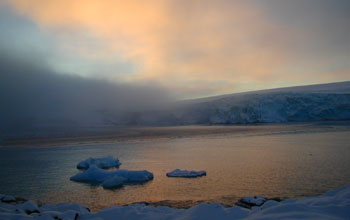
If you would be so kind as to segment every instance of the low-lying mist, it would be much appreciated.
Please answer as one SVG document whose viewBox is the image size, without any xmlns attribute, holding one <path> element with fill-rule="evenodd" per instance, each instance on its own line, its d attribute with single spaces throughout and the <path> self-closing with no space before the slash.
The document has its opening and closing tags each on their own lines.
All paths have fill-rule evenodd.
<svg viewBox="0 0 350 220">
<path fill-rule="evenodd" d="M 165 89 L 154 83 L 114 83 L 101 80 L 70 75 L 56 72 L 46 64 L 45 58 L 35 55 L 31 56 L 8 53 L 0 53 L 0 130 L 2 134 L 29 133 L 35 133 L 35 130 L 47 130 L 68 127 L 72 128 L 83 127 L 91 127 L 101 125 L 119 125 L 118 121 L 123 121 L 124 115 L 134 113 L 164 108 L 173 100 L 170 93 Z"/>
<path fill-rule="evenodd" d="M 168 126 L 185 125 L 244 124 L 339 120 L 350 120 L 350 83 L 346 82 L 258 91 L 183 101 L 176 102 L 171 93 L 155 83 L 121 83 L 81 77 L 56 72 L 47 65 L 43 56 L 23 54 L 0 53 L 0 137 L 47 136 L 63 136 L 86 135 L 110 132 L 116 132 L 120 127 L 129 126 Z"/>
</svg>

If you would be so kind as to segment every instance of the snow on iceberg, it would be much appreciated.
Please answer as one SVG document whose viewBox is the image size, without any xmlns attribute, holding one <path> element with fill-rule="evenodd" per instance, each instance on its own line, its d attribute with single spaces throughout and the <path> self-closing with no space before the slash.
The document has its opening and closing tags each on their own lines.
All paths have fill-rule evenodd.
<svg viewBox="0 0 350 220">
<path fill-rule="evenodd" d="M 104 181 L 102 184 L 102 187 L 105 189 L 112 189 L 120 187 L 122 187 L 127 180 L 127 179 L 118 175 L 114 176 L 112 176 Z"/>
<path fill-rule="evenodd" d="M 197 177 L 206 176 L 206 171 L 192 171 L 176 169 L 172 171 L 167 173 L 166 175 L 169 177 L 183 177 L 190 178 Z"/>
<path fill-rule="evenodd" d="M 143 183 L 149 181 L 153 179 L 153 174 L 150 172 L 145 170 L 141 171 L 118 170 L 110 171 L 105 170 L 97 167 L 98 166 L 93 165 L 86 170 L 71 177 L 70 180 L 78 182 L 88 183 L 97 185 L 101 183 L 103 187 L 108 189 L 120 187 L 126 184 L 134 184 Z"/>
<path fill-rule="evenodd" d="M 121 165 L 120 161 L 112 156 L 107 156 L 109 157 L 93 158 L 92 157 L 78 163 L 77 166 L 78 169 L 87 169 L 92 165 L 94 165 L 100 168 L 105 169 L 113 168 L 113 167 L 117 168 Z"/>
</svg>

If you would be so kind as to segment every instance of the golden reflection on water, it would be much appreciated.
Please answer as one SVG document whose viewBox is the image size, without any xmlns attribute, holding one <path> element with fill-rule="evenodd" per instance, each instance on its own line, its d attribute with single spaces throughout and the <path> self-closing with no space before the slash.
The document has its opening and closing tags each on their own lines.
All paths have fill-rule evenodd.
<svg viewBox="0 0 350 220">
<path fill-rule="evenodd" d="M 40 175 L 32 171 L 32 181 L 24 178 L 23 192 L 17 190 L 18 194 L 47 203 L 67 202 L 84 204 L 95 210 L 115 204 L 127 204 L 144 201 L 151 202 L 166 200 L 171 200 L 174 206 L 185 206 L 194 204 L 199 201 L 210 202 L 220 202 L 227 205 L 233 205 L 241 196 L 256 195 L 262 195 L 270 197 L 292 198 L 307 195 L 315 195 L 333 188 L 350 184 L 350 175 L 348 171 L 350 166 L 349 132 L 324 132 L 318 133 L 267 135 L 233 137 L 183 138 L 171 140 L 112 144 L 83 147 L 38 149 L 36 153 L 37 159 L 50 157 L 54 158 Z M 122 163 L 121 169 L 148 170 L 154 173 L 154 180 L 142 185 L 130 185 L 113 191 L 69 181 L 69 177 L 80 171 L 75 169 L 75 163 L 90 156 L 102 156 L 111 155 L 118 157 Z M 165 173 L 176 168 L 194 170 L 207 170 L 207 176 L 195 179 L 173 178 L 166 177 Z M 10 192 L 12 187 L 6 186 Z"/>
</svg>

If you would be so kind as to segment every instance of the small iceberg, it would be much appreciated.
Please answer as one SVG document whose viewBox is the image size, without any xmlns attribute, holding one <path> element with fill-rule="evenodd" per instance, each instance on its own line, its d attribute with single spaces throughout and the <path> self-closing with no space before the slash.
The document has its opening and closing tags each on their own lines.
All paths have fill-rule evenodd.
<svg viewBox="0 0 350 220">
<path fill-rule="evenodd" d="M 153 174 L 150 172 L 145 170 L 139 171 L 120 170 L 108 171 L 100 168 L 94 165 L 86 170 L 71 177 L 70 180 L 77 182 L 87 183 L 95 185 L 101 185 L 106 189 L 111 189 L 120 187 L 126 184 L 139 184 L 144 183 L 153 179 Z"/>
<path fill-rule="evenodd" d="M 176 169 L 172 171 L 167 173 L 166 175 L 169 177 L 179 177 L 192 178 L 197 177 L 206 176 L 206 171 L 192 171 Z"/>
<path fill-rule="evenodd" d="M 93 158 L 89 158 L 85 160 L 80 162 L 77 164 L 77 168 L 80 169 L 86 170 L 87 169 L 91 166 L 94 165 L 97 167 L 102 169 L 117 168 L 121 165 L 120 161 L 112 156 L 107 156 L 109 157 Z"/>
</svg>

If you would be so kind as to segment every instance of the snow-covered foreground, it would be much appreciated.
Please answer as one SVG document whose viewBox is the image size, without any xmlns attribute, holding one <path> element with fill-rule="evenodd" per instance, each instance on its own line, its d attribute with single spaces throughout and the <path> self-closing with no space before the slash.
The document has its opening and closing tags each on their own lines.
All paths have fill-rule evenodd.
<svg viewBox="0 0 350 220">
<path fill-rule="evenodd" d="M 178 209 L 166 207 L 159 207 L 147 206 L 143 204 L 137 204 L 126 206 L 114 206 L 106 208 L 96 213 L 90 213 L 88 208 L 81 205 L 61 203 L 54 205 L 45 205 L 38 207 L 33 201 L 21 202 L 9 202 L 9 196 L 6 197 L 6 202 L 0 202 L 0 220 L 48 219 L 77 220 L 87 220 L 98 219 L 102 220 L 117 219 L 140 220 L 162 220 L 166 219 L 171 220 L 203 220 L 248 219 L 252 220 L 263 219 L 350 219 L 350 186 L 346 186 L 335 190 L 330 191 L 320 196 L 306 198 L 287 200 L 280 202 L 269 200 L 260 207 L 256 206 L 250 210 L 236 206 L 234 207 L 225 207 L 217 203 L 209 204 L 201 204 L 188 209 Z M 0 199 L 5 198 L 1 194 Z"/>
</svg>

